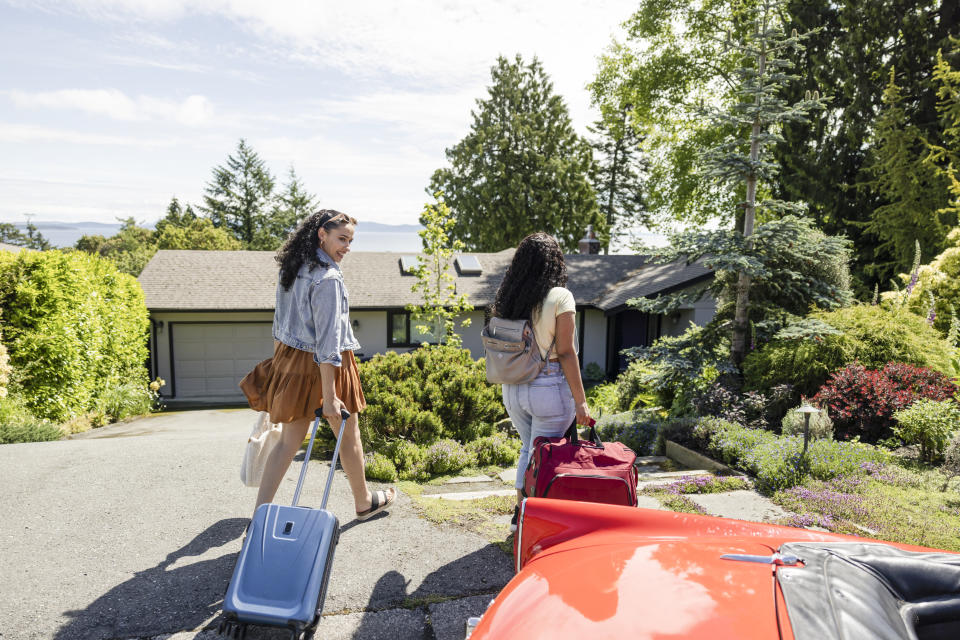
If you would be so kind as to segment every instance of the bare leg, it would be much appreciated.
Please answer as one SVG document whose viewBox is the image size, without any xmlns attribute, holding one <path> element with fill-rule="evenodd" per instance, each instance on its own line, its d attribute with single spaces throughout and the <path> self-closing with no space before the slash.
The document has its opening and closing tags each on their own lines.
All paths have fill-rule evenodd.
<svg viewBox="0 0 960 640">
<path fill-rule="evenodd" d="M 272 501 L 283 478 L 289 466 L 300 447 L 307 433 L 308 428 L 313 421 L 309 418 L 303 418 L 293 422 L 283 424 L 281 441 L 270 454 L 266 462 L 257 497 L 256 507 Z"/>
<path fill-rule="evenodd" d="M 517 488 L 517 507 L 519 507 L 522 503 L 523 499 L 523 495 L 521 490 Z"/>
<path fill-rule="evenodd" d="M 358 416 L 354 412 L 347 421 L 341 441 L 339 459 L 348 479 L 355 502 L 355 509 L 358 513 L 370 509 L 372 502 L 372 496 L 368 488 L 365 477 L 365 465 L 363 449 L 358 424 Z M 340 422 L 331 423 L 332 432 L 336 435 L 340 427 Z M 387 492 L 389 498 L 394 490 L 390 488 Z"/>
</svg>

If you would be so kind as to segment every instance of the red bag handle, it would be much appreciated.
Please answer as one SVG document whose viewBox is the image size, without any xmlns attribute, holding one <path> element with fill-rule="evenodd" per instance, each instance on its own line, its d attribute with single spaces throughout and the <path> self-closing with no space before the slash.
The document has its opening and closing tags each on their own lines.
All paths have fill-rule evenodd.
<svg viewBox="0 0 960 640">
<path fill-rule="evenodd" d="M 578 427 L 575 417 L 564 435 L 574 446 L 592 446 L 603 449 L 604 445 L 600 439 L 596 430 L 596 421 L 590 418 L 590 426 L 589 437 L 587 441 L 590 445 L 583 445 L 580 440 L 578 432 Z"/>
</svg>

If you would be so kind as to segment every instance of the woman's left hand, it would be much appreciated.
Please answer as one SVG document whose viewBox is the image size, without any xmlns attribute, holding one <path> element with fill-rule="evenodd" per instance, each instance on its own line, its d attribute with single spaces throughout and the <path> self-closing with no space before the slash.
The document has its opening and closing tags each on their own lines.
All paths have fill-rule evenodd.
<svg viewBox="0 0 960 640">
<path fill-rule="evenodd" d="M 583 426 L 590 426 L 592 422 L 592 417 L 591 419 L 589 408 L 586 402 L 584 402 L 576 405 L 576 423 Z"/>
</svg>

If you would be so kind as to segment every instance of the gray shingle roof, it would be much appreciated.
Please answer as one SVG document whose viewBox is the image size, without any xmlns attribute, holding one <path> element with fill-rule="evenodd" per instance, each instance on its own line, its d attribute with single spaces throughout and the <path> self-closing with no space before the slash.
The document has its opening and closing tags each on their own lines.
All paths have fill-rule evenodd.
<svg viewBox="0 0 960 640">
<path fill-rule="evenodd" d="M 138 278 L 145 292 L 147 308 L 154 311 L 246 310 L 270 310 L 274 309 L 277 268 L 273 252 L 255 251 L 217 251 L 161 250 L 156 253 Z M 579 304 L 593 306 L 605 311 L 619 308 L 628 298 L 655 293 L 705 276 L 710 272 L 702 266 L 673 263 L 669 265 L 644 265 L 645 256 L 625 255 L 573 255 L 566 256 L 569 278 L 568 286 Z M 408 304 L 420 302 L 409 289 L 415 281 L 414 276 L 402 274 L 399 263 L 401 253 L 379 252 L 354 252 L 345 257 L 342 266 L 352 309 L 400 308 Z M 474 276 L 454 274 L 458 293 L 467 293 L 471 304 L 478 308 L 490 305 L 515 251 L 510 249 L 497 253 L 473 253 L 482 266 L 482 274 Z"/>
</svg>

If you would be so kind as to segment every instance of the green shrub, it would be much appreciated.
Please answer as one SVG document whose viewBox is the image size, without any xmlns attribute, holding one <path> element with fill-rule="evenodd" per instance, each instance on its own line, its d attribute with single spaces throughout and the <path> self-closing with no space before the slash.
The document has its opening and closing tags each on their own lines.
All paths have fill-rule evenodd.
<svg viewBox="0 0 960 640">
<path fill-rule="evenodd" d="M 38 418 L 32 415 L 23 399 L 14 393 L 0 397 L 0 444 L 7 444 L 29 442 L 37 442 L 59 440 L 64 434 L 58 425 L 46 420 Z"/>
<path fill-rule="evenodd" d="M 869 305 L 858 305 L 831 311 L 816 311 L 807 316 L 822 321 L 840 331 L 841 335 L 826 335 L 819 339 L 773 340 L 748 355 L 743 364 L 743 372 L 747 389 L 765 390 L 779 384 L 792 383 L 802 395 L 812 396 L 832 373 L 855 361 L 868 368 L 879 369 L 891 361 L 918 365 L 946 373 L 950 373 L 950 345 L 922 318 L 907 311 Z"/>
<path fill-rule="evenodd" d="M 392 460 L 383 454 L 378 453 L 374 453 L 371 460 L 367 462 L 365 469 L 365 474 L 367 479 L 385 482 L 391 482 L 396 480 L 398 476 L 397 470 Z"/>
<path fill-rule="evenodd" d="M 0 400 L 1 400 L 8 395 L 9 376 L 12 370 L 9 364 L 9 357 L 8 352 L 2 341 L 2 333 L 0 333 Z"/>
<path fill-rule="evenodd" d="M 812 439 L 826 439 L 828 440 L 833 438 L 833 423 L 825 409 L 810 415 L 809 426 L 809 434 Z M 803 435 L 804 431 L 805 419 L 804 414 L 799 411 L 799 406 L 787 412 L 782 421 L 782 435 Z"/>
<path fill-rule="evenodd" d="M 619 375 L 615 382 L 616 386 L 619 410 L 624 411 L 633 409 L 638 406 L 654 406 L 657 402 L 657 394 L 650 388 L 649 379 L 656 372 L 649 364 L 641 360 L 635 360 L 630 363 L 625 371 Z"/>
<path fill-rule="evenodd" d="M 360 365 L 360 376 L 368 406 L 360 415 L 360 425 L 365 445 L 377 451 L 385 451 L 388 443 L 398 439 L 408 440 L 418 445 L 429 445 L 442 438 L 451 438 L 462 444 L 493 433 L 493 424 L 506 416 L 498 385 L 487 384 L 484 363 L 472 360 L 469 351 L 448 346 L 424 346 L 410 353 L 400 354 L 392 352 L 381 354 Z"/>
<path fill-rule="evenodd" d="M 98 400 L 110 390 L 126 383 L 147 386 L 146 370 L 148 317 L 142 290 L 134 277 L 119 272 L 110 261 L 80 252 L 63 253 L 55 250 L 40 252 L 0 253 L 0 306 L 4 311 L 0 321 L 14 374 L 12 387 L 20 392 L 32 414 L 59 422 L 94 409 Z"/>
<path fill-rule="evenodd" d="M 412 442 L 405 440 L 399 439 L 390 443 L 384 453 L 391 459 L 397 470 L 402 476 L 415 470 L 419 466 L 423 459 L 423 449 Z"/>
<path fill-rule="evenodd" d="M 952 434 L 960 428 L 960 409 L 953 400 L 937 401 L 923 398 L 915 401 L 907 408 L 892 414 L 898 425 L 893 432 L 907 444 L 916 444 L 920 446 L 921 458 L 926 461 L 931 462 L 941 458 Z"/>
<path fill-rule="evenodd" d="M 587 402 L 593 413 L 615 413 L 620 411 L 618 388 L 616 383 L 612 382 L 595 385 L 586 389 L 586 396 Z"/>
<path fill-rule="evenodd" d="M 499 466 L 507 466 L 516 463 L 522 444 L 518 438 L 512 438 L 501 432 L 496 432 L 492 435 L 483 437 L 469 443 L 465 447 L 468 453 L 476 460 L 476 464 L 480 466 L 494 465 Z"/>
<path fill-rule="evenodd" d="M 649 412 L 637 411 L 631 411 L 601 417 L 597 423 L 597 433 L 602 441 L 619 441 L 631 448 L 638 455 L 651 455 L 655 446 L 661 426 L 660 420 Z"/>
<path fill-rule="evenodd" d="M 460 471 L 476 462 L 469 452 L 457 442 L 451 439 L 443 439 L 431 445 L 425 450 L 422 463 L 430 474 L 435 475 L 453 473 Z"/>
<path fill-rule="evenodd" d="M 148 386 L 134 382 L 127 382 L 106 390 L 97 398 L 94 404 L 95 410 L 101 412 L 117 421 L 128 417 L 149 414 L 155 404 L 155 396 Z"/>
<path fill-rule="evenodd" d="M 892 458 L 892 454 L 880 448 L 854 441 L 846 442 L 823 439 L 810 442 L 805 462 L 807 473 L 812 477 L 819 480 L 828 480 L 837 477 L 862 474 L 866 463 L 887 464 Z"/>
</svg>

